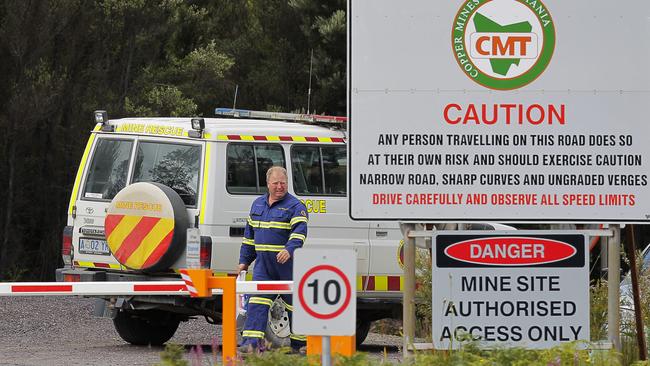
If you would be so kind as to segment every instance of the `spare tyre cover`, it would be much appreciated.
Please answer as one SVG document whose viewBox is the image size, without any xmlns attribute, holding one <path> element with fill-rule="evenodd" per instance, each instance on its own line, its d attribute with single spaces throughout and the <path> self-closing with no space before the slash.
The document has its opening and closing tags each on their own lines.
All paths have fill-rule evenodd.
<svg viewBox="0 0 650 366">
<path fill-rule="evenodd" d="M 105 222 L 105 232 L 108 245 L 114 257 L 123 265 L 130 269 L 150 272 L 168 269 L 184 251 L 186 243 L 186 231 L 188 227 L 188 220 L 186 208 L 180 196 L 172 189 L 162 184 L 150 182 L 139 182 L 126 187 L 115 196 L 108 207 Z"/>
</svg>

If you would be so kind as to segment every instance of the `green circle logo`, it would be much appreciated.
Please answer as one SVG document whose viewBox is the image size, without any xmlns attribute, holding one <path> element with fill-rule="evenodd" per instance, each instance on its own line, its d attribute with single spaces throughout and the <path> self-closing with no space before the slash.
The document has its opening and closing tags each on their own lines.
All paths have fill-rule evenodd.
<svg viewBox="0 0 650 366">
<path fill-rule="evenodd" d="M 544 72 L 552 57 L 555 45 L 555 32 L 553 20 L 546 6 L 540 0 L 465 0 L 455 17 L 452 30 L 452 47 L 454 55 L 462 71 L 475 82 L 490 89 L 509 90 L 520 88 L 532 82 Z"/>
</svg>

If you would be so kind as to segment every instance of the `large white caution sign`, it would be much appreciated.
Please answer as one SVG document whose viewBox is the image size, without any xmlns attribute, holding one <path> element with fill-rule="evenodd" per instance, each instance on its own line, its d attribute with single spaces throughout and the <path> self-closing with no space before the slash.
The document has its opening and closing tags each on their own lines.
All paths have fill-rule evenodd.
<svg viewBox="0 0 650 366">
<path fill-rule="evenodd" d="M 520 346 L 530 348 L 548 348 L 567 341 L 590 340 L 589 317 L 589 265 L 586 236 L 578 234 L 546 234 L 519 232 L 476 234 L 464 233 L 434 234 L 433 275 L 433 323 L 432 334 L 434 345 L 437 349 L 458 348 L 463 341 L 476 341 L 483 346 Z"/>
<path fill-rule="evenodd" d="M 293 297 L 293 305 L 294 309 L 292 327 L 294 333 L 309 335 L 320 335 L 324 336 L 339 335 L 354 335 L 356 328 L 356 284 L 355 280 L 356 272 L 356 254 L 354 250 L 340 249 L 328 250 L 321 248 L 316 249 L 300 248 L 295 251 L 293 275 L 294 282 Z"/>
<path fill-rule="evenodd" d="M 357 0 L 350 1 L 349 20 L 350 213 L 354 219 L 400 219 L 450 221 L 484 220 L 528 222 L 647 222 L 650 218 L 650 145 L 645 141 L 650 132 L 645 109 L 650 105 L 650 44 L 647 28 L 650 4 L 647 0 L 613 1 L 565 0 Z"/>
</svg>

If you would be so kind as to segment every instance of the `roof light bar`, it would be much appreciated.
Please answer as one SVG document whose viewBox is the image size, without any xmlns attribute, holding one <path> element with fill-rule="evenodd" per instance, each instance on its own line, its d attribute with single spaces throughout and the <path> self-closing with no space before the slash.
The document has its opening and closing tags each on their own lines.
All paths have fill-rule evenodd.
<svg viewBox="0 0 650 366">
<path fill-rule="evenodd" d="M 324 123 L 342 125 L 347 124 L 347 117 L 333 116 L 310 114 L 302 114 L 278 112 L 260 111 L 226 108 L 215 108 L 215 114 L 219 116 L 227 116 L 239 118 L 255 118 L 262 119 L 281 120 L 294 122 L 315 123 Z"/>
</svg>

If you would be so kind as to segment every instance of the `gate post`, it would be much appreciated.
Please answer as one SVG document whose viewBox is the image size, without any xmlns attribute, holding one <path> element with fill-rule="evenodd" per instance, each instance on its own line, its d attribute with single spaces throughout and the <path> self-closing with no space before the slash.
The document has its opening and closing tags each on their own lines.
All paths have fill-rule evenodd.
<svg viewBox="0 0 650 366">
<path fill-rule="evenodd" d="M 612 225 L 611 229 L 613 234 L 608 241 L 608 330 L 608 339 L 614 346 L 617 351 L 621 352 L 620 327 L 620 251 L 620 225 Z"/>
<path fill-rule="evenodd" d="M 234 364 L 236 357 L 236 277 L 214 277 L 209 269 L 185 269 L 181 271 L 181 276 L 186 283 L 189 292 L 192 297 L 207 297 L 212 296 L 212 289 L 223 289 L 222 302 L 222 361 L 224 365 L 229 365 Z"/>
<path fill-rule="evenodd" d="M 415 243 L 415 238 L 409 237 L 409 232 L 415 229 L 415 224 L 409 223 L 400 223 L 400 228 L 403 234 L 404 246 L 404 276 L 403 299 L 403 352 L 404 358 L 409 358 L 409 346 L 414 344 L 415 326 L 415 288 L 416 284 L 415 275 L 415 258 L 416 254 Z"/>
</svg>

